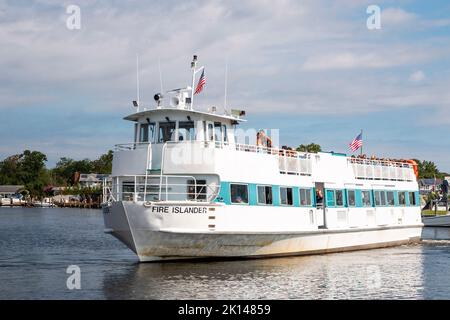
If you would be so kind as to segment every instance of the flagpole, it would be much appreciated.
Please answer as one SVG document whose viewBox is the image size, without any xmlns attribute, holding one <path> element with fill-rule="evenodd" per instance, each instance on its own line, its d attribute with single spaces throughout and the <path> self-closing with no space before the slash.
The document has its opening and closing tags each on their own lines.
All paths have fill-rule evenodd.
<svg viewBox="0 0 450 320">
<path fill-rule="evenodd" d="M 361 144 L 360 153 L 361 157 L 363 153 L 363 144 Z M 363 131 L 361 128 L 361 139 L 362 141 L 363 137 L 362 135 Z"/>
<path fill-rule="evenodd" d="M 196 72 L 195 71 L 197 61 L 197 57 L 198 56 L 194 55 L 193 60 L 191 63 L 192 73 L 192 81 L 191 98 L 191 102 L 190 109 L 193 110 L 194 95 L 195 77 Z"/>
</svg>

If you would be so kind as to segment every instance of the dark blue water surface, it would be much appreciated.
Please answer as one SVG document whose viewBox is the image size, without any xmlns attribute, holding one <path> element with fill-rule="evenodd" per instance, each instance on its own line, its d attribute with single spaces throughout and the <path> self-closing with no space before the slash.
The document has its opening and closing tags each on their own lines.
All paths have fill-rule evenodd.
<svg viewBox="0 0 450 320">
<path fill-rule="evenodd" d="M 425 228 L 423 234 L 424 240 L 419 244 L 380 249 L 311 256 L 255 260 L 169 263 L 139 263 L 133 253 L 112 236 L 103 233 L 103 218 L 100 210 L 47 208 L 11 208 L 1 207 L 0 212 L 0 299 L 450 299 L 450 230 L 446 228 Z M 66 283 L 69 276 L 65 271 L 70 264 L 79 266 L 81 273 L 81 289 L 68 290 Z"/>
</svg>

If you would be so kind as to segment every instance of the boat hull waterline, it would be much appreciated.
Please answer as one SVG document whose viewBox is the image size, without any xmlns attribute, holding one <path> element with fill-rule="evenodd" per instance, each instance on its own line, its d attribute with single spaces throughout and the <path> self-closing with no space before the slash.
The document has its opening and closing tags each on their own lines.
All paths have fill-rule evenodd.
<svg viewBox="0 0 450 320">
<path fill-rule="evenodd" d="M 219 258 L 261 258 L 318 254 L 388 247 L 419 242 L 421 235 L 423 224 L 411 225 L 387 226 L 348 229 L 323 229 L 311 231 L 269 232 L 210 231 L 206 230 L 158 229 L 156 226 L 160 217 L 152 214 L 151 210 L 138 214 L 135 210 L 140 205 L 123 203 L 123 205 L 114 205 L 104 210 L 105 232 L 109 233 L 125 243 L 138 257 L 141 262 L 168 260 Z M 143 224 L 143 217 L 148 222 Z"/>
</svg>

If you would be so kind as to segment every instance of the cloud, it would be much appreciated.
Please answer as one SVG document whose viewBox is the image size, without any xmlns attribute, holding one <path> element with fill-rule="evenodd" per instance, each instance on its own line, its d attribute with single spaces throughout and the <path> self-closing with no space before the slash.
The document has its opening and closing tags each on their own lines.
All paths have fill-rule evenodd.
<svg viewBox="0 0 450 320">
<path fill-rule="evenodd" d="M 447 25 L 447 19 L 435 20 L 421 12 L 413 13 L 383 1 L 382 30 L 370 31 L 366 26 L 368 2 L 349 0 L 343 2 L 282 0 L 275 5 L 270 0 L 226 1 L 177 1 L 151 2 L 133 1 L 125 3 L 118 1 L 105 2 L 79 1 L 81 9 L 81 31 L 66 29 L 66 6 L 71 1 L 42 0 L 22 3 L 0 1 L 0 112 L 7 117 L 16 109 L 26 113 L 39 108 L 58 114 L 79 114 L 85 116 L 72 121 L 73 133 L 85 129 L 78 121 L 97 127 L 92 115 L 99 114 L 119 116 L 132 112 L 131 103 L 136 94 L 135 57 L 140 54 L 141 99 L 147 106 L 153 103 L 152 96 L 160 89 L 158 65 L 160 59 L 165 90 L 189 84 L 191 55 L 198 54 L 201 64 L 205 65 L 208 82 L 206 88 L 196 100 L 202 109 L 212 105 L 221 106 L 223 102 L 225 60 L 228 60 L 228 106 L 244 107 L 251 114 L 279 113 L 301 118 L 304 114 L 313 115 L 370 117 L 372 113 L 411 107 L 429 108 L 431 116 L 439 116 L 440 124 L 450 124 L 449 103 L 450 67 L 447 62 L 450 51 L 449 33 L 444 30 L 437 36 L 427 30 Z M 30 128 L 44 121 L 49 132 L 60 135 L 67 133 L 53 132 L 48 119 L 61 119 L 35 114 Z M 108 131 L 105 126 L 92 132 L 121 141 L 124 134 Z M 73 143 L 69 148 L 73 154 L 81 154 L 83 146 Z M 100 139 L 93 139 L 93 148 L 103 149 Z M 431 72 L 438 65 L 441 73 Z"/>
<path fill-rule="evenodd" d="M 424 80 L 425 79 L 425 75 L 423 71 L 419 70 L 410 74 L 409 79 L 409 81 L 414 82 L 420 82 Z"/>
<path fill-rule="evenodd" d="M 381 22 L 382 28 L 386 26 L 390 27 L 393 26 L 402 26 L 400 25 L 407 26 L 418 22 L 418 16 L 414 13 L 409 12 L 403 9 L 399 8 L 388 7 L 388 8 L 382 10 L 381 15 Z"/>
</svg>

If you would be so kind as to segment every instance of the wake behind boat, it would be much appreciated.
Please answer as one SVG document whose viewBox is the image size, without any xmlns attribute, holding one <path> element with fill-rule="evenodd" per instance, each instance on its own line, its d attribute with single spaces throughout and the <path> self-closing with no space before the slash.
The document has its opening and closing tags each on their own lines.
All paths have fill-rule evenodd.
<svg viewBox="0 0 450 320">
<path fill-rule="evenodd" d="M 113 160 L 112 179 L 105 185 L 103 211 L 106 231 L 119 239 L 135 252 L 141 261 L 221 257 L 259 257 L 297 255 L 384 247 L 412 242 L 420 240 L 422 227 L 417 178 L 414 161 L 393 161 L 357 158 L 335 153 L 305 153 L 273 147 L 270 138 L 259 130 L 255 145 L 237 143 L 237 127 L 243 120 L 244 112 L 239 110 L 219 114 L 213 107 L 207 112 L 194 109 L 194 96 L 204 85 L 203 69 L 196 67 L 197 60 L 195 55 L 192 64 L 192 86 L 155 95 L 155 108 L 142 110 L 138 100 L 134 103 L 138 110 L 124 119 L 134 122 L 134 143 L 116 145 Z M 194 91 L 195 75 L 201 71 L 202 75 Z"/>
</svg>

